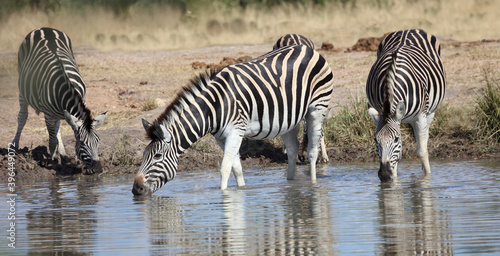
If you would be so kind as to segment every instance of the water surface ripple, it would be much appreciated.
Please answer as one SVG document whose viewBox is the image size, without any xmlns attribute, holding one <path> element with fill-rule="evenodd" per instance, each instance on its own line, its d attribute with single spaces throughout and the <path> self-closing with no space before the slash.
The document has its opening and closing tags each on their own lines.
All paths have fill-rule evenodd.
<svg viewBox="0 0 500 256">
<path fill-rule="evenodd" d="M 424 254 L 439 255 L 500 254 L 500 160 L 432 163 L 433 173 L 423 177 L 419 164 L 401 163 L 398 180 L 388 184 L 381 184 L 377 176 L 375 164 L 330 165 L 321 167 L 317 184 L 310 184 L 306 165 L 299 168 L 296 181 L 286 181 L 285 167 L 244 171 L 247 187 L 237 189 L 234 179 L 230 179 L 229 190 L 219 191 L 219 173 L 213 170 L 181 173 L 151 197 L 133 197 L 131 191 L 133 175 L 67 177 L 17 185 L 16 210 L 16 250 L 8 247 L 7 230 L 10 222 L 4 217 L 0 221 L 4 236 L 0 249 L 0 255 L 18 255 L 52 253 L 71 253 L 87 255 L 279 255 L 349 255 Z M 0 190 L 7 194 L 7 185 L 5 181 L 0 186 Z M 8 215 L 6 207 L 2 207 L 2 216 Z"/>
</svg>

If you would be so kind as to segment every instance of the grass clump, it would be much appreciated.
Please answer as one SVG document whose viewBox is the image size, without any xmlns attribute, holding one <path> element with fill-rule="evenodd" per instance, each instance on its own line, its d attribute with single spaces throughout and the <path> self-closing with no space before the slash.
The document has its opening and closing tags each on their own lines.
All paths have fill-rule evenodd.
<svg viewBox="0 0 500 256">
<path fill-rule="evenodd" d="M 469 109 L 458 106 L 455 106 L 447 102 L 444 102 L 436 109 L 434 119 L 429 130 L 429 135 L 432 137 L 444 136 L 466 138 L 472 139 L 474 123 L 471 119 L 473 108 L 469 108 Z"/>
<path fill-rule="evenodd" d="M 376 128 L 375 124 L 368 114 L 367 107 L 367 99 L 363 99 L 356 97 L 348 105 L 340 107 L 340 111 L 331 118 L 326 121 L 324 125 L 325 135 L 325 142 L 328 144 L 332 144 L 355 145 L 361 147 L 371 147 L 373 143 L 373 134 Z"/>
<path fill-rule="evenodd" d="M 134 152 L 131 152 L 131 143 L 125 134 L 121 134 L 119 139 L 115 145 L 114 148 L 110 161 L 113 164 L 117 166 L 120 165 L 131 165 L 135 162 L 132 160 L 134 160 L 133 156 Z"/>
<path fill-rule="evenodd" d="M 483 140 L 486 142 L 492 142 L 496 143 L 500 142 L 500 85 L 497 79 L 493 78 L 489 71 L 484 70 L 484 74 L 486 85 L 486 87 L 481 90 L 481 94 L 477 101 L 477 106 L 476 111 L 477 119 L 476 128 L 477 134 L 478 139 Z"/>
<path fill-rule="evenodd" d="M 154 98 L 148 98 L 141 106 L 141 110 L 143 111 L 147 111 L 155 109 L 159 106 L 157 104 Z"/>
</svg>

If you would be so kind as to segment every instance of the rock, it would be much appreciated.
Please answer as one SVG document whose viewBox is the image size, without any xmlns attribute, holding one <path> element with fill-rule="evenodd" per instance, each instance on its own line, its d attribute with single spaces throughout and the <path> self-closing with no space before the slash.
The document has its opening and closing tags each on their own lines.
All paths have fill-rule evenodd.
<svg viewBox="0 0 500 256">
<path fill-rule="evenodd" d="M 192 63 L 192 67 L 195 69 L 197 69 L 206 68 L 207 66 L 208 65 L 204 62 L 200 62 L 196 61 Z"/>
<path fill-rule="evenodd" d="M 382 35 L 384 36 L 378 37 L 374 37 L 360 38 L 354 46 L 349 49 L 349 51 L 377 51 L 379 45 L 381 41 L 385 38 L 387 34 Z"/>
<path fill-rule="evenodd" d="M 329 51 L 334 49 L 334 45 L 330 43 L 324 42 L 323 41 L 321 48 L 323 50 Z"/>
</svg>

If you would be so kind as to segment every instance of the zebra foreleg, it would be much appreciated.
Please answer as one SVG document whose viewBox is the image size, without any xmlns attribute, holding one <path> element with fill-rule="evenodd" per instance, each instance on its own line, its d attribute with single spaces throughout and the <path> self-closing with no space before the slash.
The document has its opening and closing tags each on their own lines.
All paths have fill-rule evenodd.
<svg viewBox="0 0 500 256">
<path fill-rule="evenodd" d="M 57 120 L 55 126 L 57 136 L 58 144 L 57 149 L 58 153 L 62 156 L 66 156 L 66 154 L 65 150 L 61 136 L 60 129 L 60 120 Z"/>
<path fill-rule="evenodd" d="M 295 177 L 296 167 L 296 162 L 298 154 L 299 147 L 299 143 L 297 138 L 297 134 L 295 129 L 293 129 L 287 133 L 281 135 L 281 137 L 287 150 L 288 163 L 287 172 L 287 179 L 292 181 Z"/>
<path fill-rule="evenodd" d="M 418 117 L 417 121 L 411 124 L 413 128 L 416 141 L 416 147 L 417 155 L 420 159 L 422 164 L 422 169 L 426 175 L 427 174 L 431 173 L 429 160 L 428 153 L 428 147 L 429 131 L 430 125 L 433 121 L 434 113 L 432 113 L 426 116 L 422 114 Z"/>
<path fill-rule="evenodd" d="M 59 152 L 58 148 L 60 135 L 58 134 L 59 132 L 59 125 L 58 119 L 47 115 L 45 115 L 45 121 L 46 125 L 49 135 L 49 148 L 50 160 L 52 160 L 53 161 L 56 155 Z"/>
<path fill-rule="evenodd" d="M 16 134 L 14 139 L 12 143 L 14 148 L 17 150 L 19 147 L 20 136 L 25 125 L 28 117 L 28 103 L 21 97 L 19 97 L 20 111 L 19 109 L 18 120 L 18 126 Z"/>
<path fill-rule="evenodd" d="M 235 156 L 232 167 L 232 171 L 236 179 L 237 185 L 238 187 L 245 186 L 245 183 L 243 175 L 241 162 L 239 152 L 237 156 Z"/>
<path fill-rule="evenodd" d="M 220 171 L 221 175 L 221 190 L 225 190 L 227 188 L 228 180 L 230 175 L 232 169 L 239 187 L 245 185 L 243 178 L 241 164 L 239 157 L 239 150 L 242 141 L 242 137 L 238 135 L 228 136 L 228 137 L 224 139 L 216 139 L 219 145 L 222 149 L 224 153 Z"/>
</svg>

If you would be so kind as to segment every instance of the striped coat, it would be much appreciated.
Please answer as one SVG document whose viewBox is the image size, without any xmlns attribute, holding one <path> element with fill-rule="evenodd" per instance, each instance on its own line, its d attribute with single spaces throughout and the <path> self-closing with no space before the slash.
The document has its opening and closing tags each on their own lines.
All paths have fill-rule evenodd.
<svg viewBox="0 0 500 256">
<path fill-rule="evenodd" d="M 247 62 L 228 66 L 219 71 L 201 75 L 192 81 L 165 111 L 152 123 L 143 120 L 143 124 L 151 141 L 144 151 L 143 160 L 134 182 L 133 194 L 151 193 L 176 176 L 177 160 L 179 155 L 193 143 L 208 133 L 212 133 L 224 152 L 221 168 L 221 189 L 225 189 L 231 170 L 235 175 L 238 186 L 244 185 L 239 154 L 239 149 L 243 138 L 263 139 L 281 136 L 287 148 L 288 162 L 288 179 L 294 179 L 295 165 L 298 152 L 298 142 L 294 127 L 304 118 L 308 121 L 308 134 L 311 142 L 308 147 L 308 155 L 311 165 L 311 180 L 316 180 L 315 167 L 319 141 L 322 136 L 322 124 L 329 110 L 329 103 L 333 88 L 333 74 L 328 64 L 323 57 L 313 50 L 304 46 L 292 46 L 282 48 Z"/>
<path fill-rule="evenodd" d="M 377 53 L 377 59 L 370 71 L 366 85 L 366 93 L 371 106 L 368 112 L 377 125 L 377 129 L 375 133 L 375 140 L 380 162 L 379 176 L 382 181 L 390 180 L 397 175 L 397 163 L 401 157 L 402 143 L 400 137 L 400 122 L 406 122 L 412 125 L 417 142 L 417 154 L 421 160 L 424 173 L 430 173 L 430 167 L 428 159 L 427 145 L 429 128 L 434 116 L 435 111 L 442 101 L 445 94 L 446 80 L 444 68 L 440 58 L 440 47 L 439 42 L 435 36 L 428 34 L 422 30 L 403 30 L 391 33 L 385 37 L 379 46 Z"/>
<path fill-rule="evenodd" d="M 20 109 L 18 117 L 18 128 L 13 143 L 16 149 L 19 145 L 20 136 L 28 116 L 28 105 L 32 106 L 38 113 L 44 113 L 47 129 L 49 133 L 49 149 L 52 160 L 58 152 L 61 156 L 66 154 L 59 130 L 60 120 L 65 119 L 74 130 L 76 141 L 76 154 L 84 163 L 88 169 L 100 168 L 98 152 L 99 138 L 95 130 L 105 119 L 107 112 L 93 120 L 90 110 L 86 107 L 85 100 L 86 88 L 73 55 L 71 40 L 66 34 L 58 30 L 50 28 L 41 28 L 34 30 L 26 36 L 19 49 L 18 58 L 19 82 L 19 95 Z"/>
</svg>

